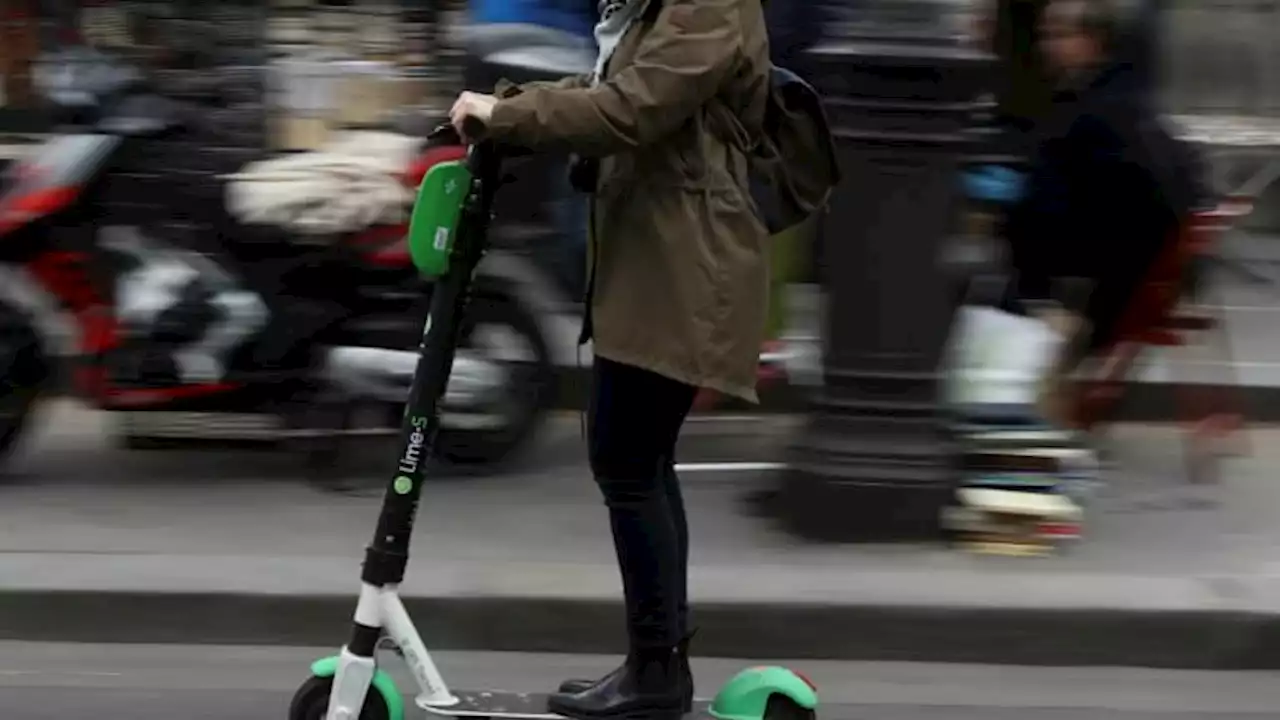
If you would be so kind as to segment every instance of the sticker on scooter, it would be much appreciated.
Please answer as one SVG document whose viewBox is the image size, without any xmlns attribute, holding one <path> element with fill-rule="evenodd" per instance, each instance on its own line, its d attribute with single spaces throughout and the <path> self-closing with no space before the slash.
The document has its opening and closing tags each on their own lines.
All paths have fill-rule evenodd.
<svg viewBox="0 0 1280 720">
<path fill-rule="evenodd" d="M 472 172 L 465 161 L 446 161 L 435 165 L 424 175 L 411 216 L 408 237 L 410 254 L 416 266 L 425 277 L 439 277 L 448 272 L 453 243 L 457 236 L 457 226 L 462 214 L 462 206 L 472 182 Z"/>
</svg>

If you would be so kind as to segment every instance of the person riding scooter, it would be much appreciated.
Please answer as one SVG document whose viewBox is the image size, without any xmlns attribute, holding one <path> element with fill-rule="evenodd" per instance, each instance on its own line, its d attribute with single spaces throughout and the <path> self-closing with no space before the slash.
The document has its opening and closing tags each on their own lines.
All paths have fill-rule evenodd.
<svg viewBox="0 0 1280 720">
<path fill-rule="evenodd" d="M 630 651 L 621 667 L 595 682 L 571 682 L 549 698 L 548 710 L 568 717 L 600 720 L 654 714 L 678 715 L 692 707 L 693 684 L 686 653 L 691 630 L 687 609 L 688 533 L 674 462 L 676 440 L 699 387 L 755 402 L 759 350 L 765 335 L 768 298 L 767 233 L 749 193 L 747 152 L 764 137 L 771 68 L 762 4 L 740 0 L 603 0 L 595 35 L 600 50 L 593 73 L 501 90 L 501 97 L 465 92 L 450 111 L 455 127 L 466 136 L 477 122 L 494 142 L 541 150 L 567 150 L 588 158 L 575 173 L 580 186 L 594 191 L 586 315 L 582 340 L 592 339 L 594 359 L 588 438 L 591 469 L 606 503 L 623 583 Z"/>
</svg>

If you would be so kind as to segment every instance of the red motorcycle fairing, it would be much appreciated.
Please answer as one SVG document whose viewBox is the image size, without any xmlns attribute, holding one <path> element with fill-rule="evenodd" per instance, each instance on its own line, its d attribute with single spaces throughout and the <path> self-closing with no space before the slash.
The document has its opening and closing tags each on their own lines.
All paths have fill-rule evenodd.
<svg viewBox="0 0 1280 720">
<path fill-rule="evenodd" d="M 376 247 L 367 256 L 367 260 L 373 265 L 388 268 L 402 268 L 412 264 L 407 244 L 404 240 L 408 230 L 408 224 L 373 226 L 352 239 L 353 244 L 362 247 Z M 428 148 L 411 164 L 404 174 L 404 182 L 407 187 L 417 188 L 428 171 L 438 163 L 462 160 L 467 156 L 465 146 L 443 145 Z"/>
<path fill-rule="evenodd" d="M 52 243 L 21 252 L 21 264 L 33 279 L 71 315 L 78 329 L 77 360 L 72 377 L 78 392 L 106 407 L 131 407 L 164 403 L 179 399 L 219 394 L 241 387 L 237 384 L 222 383 L 164 388 L 129 389 L 111 387 L 102 358 L 119 345 L 119 333 L 111 300 L 103 295 L 89 272 L 95 256 L 89 251 L 66 249 Z M 0 197 L 0 244 L 39 223 L 54 225 L 53 216 L 72 207 L 104 170 L 121 138 L 98 133 L 55 136 L 9 168 Z"/>
<path fill-rule="evenodd" d="M 351 243 L 362 250 L 368 263 L 375 266 L 392 269 L 403 268 L 413 263 L 405 240 L 408 230 L 407 224 L 383 225 L 370 228 L 352 238 Z"/>
<path fill-rule="evenodd" d="M 72 377 L 76 391 L 107 409 L 155 405 L 225 393 L 243 387 L 238 383 L 208 383 L 159 388 L 120 388 L 110 385 L 103 357 L 120 346 L 119 329 L 112 306 L 97 290 L 88 273 L 88 268 L 93 256 L 89 253 L 50 249 L 40 252 L 25 265 L 28 272 L 69 311 L 79 329 L 78 358 Z"/>
<path fill-rule="evenodd" d="M 0 196 L 0 237 L 69 207 L 79 198 L 89 184 L 101 173 L 122 140 L 116 136 L 100 134 L 57 135 L 38 147 L 27 157 L 15 163 L 7 175 L 8 186 Z"/>
</svg>

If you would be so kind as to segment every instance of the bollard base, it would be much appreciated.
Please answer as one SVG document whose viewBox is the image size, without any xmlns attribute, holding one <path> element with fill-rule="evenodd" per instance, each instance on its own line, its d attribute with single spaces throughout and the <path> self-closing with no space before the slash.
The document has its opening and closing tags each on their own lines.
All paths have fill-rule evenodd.
<svg viewBox="0 0 1280 720">
<path fill-rule="evenodd" d="M 789 532 L 807 539 L 830 542 L 901 542 L 942 540 L 940 516 L 954 496 L 957 475 L 954 465 L 955 455 L 946 439 L 927 427 L 897 428 L 899 432 L 868 428 L 856 434 L 845 429 L 835 432 L 833 427 L 848 426 L 850 418 L 833 416 L 829 413 L 816 415 L 794 448 L 788 469 L 783 473 L 774 504 L 777 517 Z"/>
</svg>

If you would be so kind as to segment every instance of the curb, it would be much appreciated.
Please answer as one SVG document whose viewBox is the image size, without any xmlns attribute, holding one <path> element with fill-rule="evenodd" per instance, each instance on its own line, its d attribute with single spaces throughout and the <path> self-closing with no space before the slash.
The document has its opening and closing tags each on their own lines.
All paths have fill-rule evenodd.
<svg viewBox="0 0 1280 720">
<path fill-rule="evenodd" d="M 1113 666 L 1231 670 L 1280 668 L 1280 614 L 1221 610 L 1052 609 L 723 602 L 697 604 L 697 652 L 703 656 L 754 659 L 778 658 L 1080 666 Z M 0 592 L 0 639 L 51 642 L 335 646 L 343 643 L 355 596 L 67 591 L 28 590 Z M 623 646 L 619 625 L 621 606 L 617 601 L 518 597 L 408 597 L 404 599 L 431 649 L 587 653 L 619 653 Z"/>
</svg>

